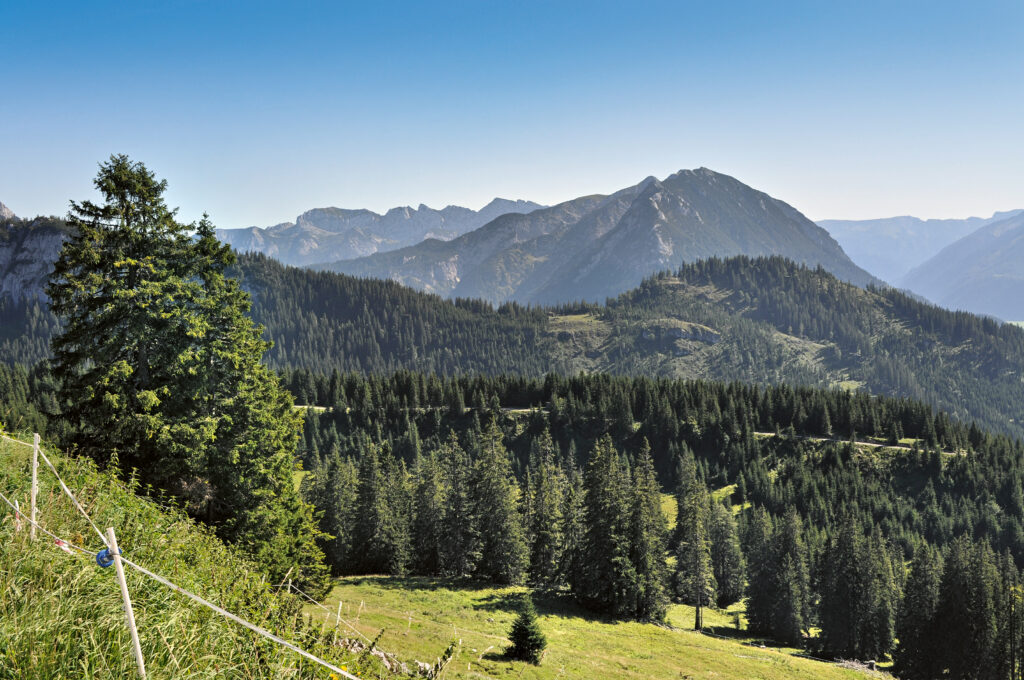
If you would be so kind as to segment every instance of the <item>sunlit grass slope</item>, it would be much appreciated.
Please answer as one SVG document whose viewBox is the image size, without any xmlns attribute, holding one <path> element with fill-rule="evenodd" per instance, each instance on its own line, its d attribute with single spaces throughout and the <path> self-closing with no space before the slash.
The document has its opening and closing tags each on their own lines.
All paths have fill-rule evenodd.
<svg viewBox="0 0 1024 680">
<path fill-rule="evenodd" d="M 64 553 L 45 535 L 31 542 L 26 522 L 18 532 L 12 511 L 0 500 L 0 680 L 137 678 L 114 568 L 100 569 L 89 556 Z M 304 625 L 296 599 L 279 593 L 252 566 L 179 511 L 135 495 L 124 483 L 96 470 L 89 462 L 48 454 L 102 530 L 113 525 L 125 556 L 190 590 L 338 664 L 352 661 L 316 639 L 321 628 Z M 329 678 L 330 672 L 289 652 L 129 569 L 127 574 L 149 678 Z M 102 549 L 101 541 L 61 492 L 53 475 L 40 465 L 40 522 L 50 531 L 92 551 Z M 0 490 L 27 511 L 29 501 L 31 448 L 0 440 Z"/>
<path fill-rule="evenodd" d="M 549 642 L 543 664 L 535 667 L 503 658 L 506 634 L 514 618 L 516 602 L 523 588 L 491 588 L 427 578 L 356 577 L 339 580 L 324 606 L 335 613 L 340 600 L 344 619 L 369 637 L 385 628 L 380 647 L 401 657 L 428 661 L 454 637 L 463 643 L 445 678 L 510 678 L 537 679 L 574 678 L 679 679 L 716 678 L 720 680 L 845 679 L 869 677 L 862 673 L 733 639 L 720 639 L 678 628 L 629 622 L 614 622 L 597 617 L 576 606 L 562 596 L 535 596 L 541 627 Z M 671 624 L 693 626 L 692 607 L 674 606 L 668 617 Z M 711 612 L 705 618 L 712 626 L 732 627 L 731 615 Z M 334 619 L 320 609 L 310 606 L 307 610 Z"/>
</svg>

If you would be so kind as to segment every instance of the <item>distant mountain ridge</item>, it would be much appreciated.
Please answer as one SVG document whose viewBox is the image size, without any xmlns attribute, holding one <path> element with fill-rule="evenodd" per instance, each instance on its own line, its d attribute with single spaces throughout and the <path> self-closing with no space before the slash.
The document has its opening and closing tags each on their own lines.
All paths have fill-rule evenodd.
<svg viewBox="0 0 1024 680">
<path fill-rule="evenodd" d="M 12 219 L 16 217 L 15 213 L 9 208 L 4 204 L 0 201 L 0 219 Z"/>
<path fill-rule="evenodd" d="M 820 265 L 842 279 L 862 286 L 881 282 L 854 264 L 829 234 L 787 204 L 721 173 L 704 168 L 680 171 L 662 180 L 652 177 L 610 195 L 585 196 L 526 214 L 508 214 L 448 242 L 430 239 L 416 245 L 384 253 L 322 265 L 317 268 L 359 276 L 389 279 L 423 290 L 451 297 L 477 297 L 498 303 L 510 300 L 532 303 L 557 303 L 578 300 L 602 300 L 634 287 L 648 275 L 707 257 L 781 255 L 803 264 Z"/>
<path fill-rule="evenodd" d="M 496 198 L 478 211 L 452 205 L 437 211 L 422 204 L 418 208 L 406 207 L 393 208 L 382 214 L 363 209 L 320 208 L 301 213 L 295 221 L 264 228 L 223 229 L 217 231 L 218 238 L 242 252 L 260 252 L 286 263 L 298 266 L 358 257 L 411 245 L 429 238 L 448 240 L 479 227 L 505 213 L 527 213 L 544 206 L 528 201 Z"/>
<path fill-rule="evenodd" d="M 991 315 L 1007 321 L 1024 321 L 1024 211 L 1017 211 L 1013 216 L 990 223 L 951 244 L 907 274 L 899 283 L 944 307 L 969 311 L 973 313 Z"/>
<path fill-rule="evenodd" d="M 923 219 L 907 216 L 866 220 L 821 220 L 816 223 L 827 230 L 838 242 L 853 261 L 874 275 L 892 284 L 898 284 L 913 269 L 953 242 L 987 225 L 1021 214 L 1024 209 L 994 213 L 990 218 L 972 217 L 964 219 Z"/>
</svg>

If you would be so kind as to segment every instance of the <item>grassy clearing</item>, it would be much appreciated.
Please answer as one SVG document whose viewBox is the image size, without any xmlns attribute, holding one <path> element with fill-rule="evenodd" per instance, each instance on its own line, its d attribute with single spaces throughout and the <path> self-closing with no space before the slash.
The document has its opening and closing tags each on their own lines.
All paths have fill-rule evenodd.
<svg viewBox="0 0 1024 680">
<path fill-rule="evenodd" d="M 379 647 L 400 657 L 429 661 L 454 638 L 463 643 L 445 678 L 547 679 L 562 678 L 692 679 L 715 678 L 721 680 L 844 679 L 865 678 L 864 674 L 792 655 L 791 651 L 765 648 L 736 639 L 721 639 L 677 628 L 693 626 L 693 608 L 674 605 L 667 618 L 672 627 L 638 623 L 608 621 L 582 610 L 562 595 L 535 595 L 541 625 L 549 643 L 543 663 L 537 667 L 504 659 L 503 650 L 509 642 L 504 638 L 515 616 L 515 604 L 523 588 L 497 588 L 425 578 L 355 577 L 340 580 L 324 605 L 333 612 L 341 601 L 344 618 L 368 638 L 384 630 Z M 731 612 L 710 612 L 704 617 L 723 634 L 733 627 Z M 327 617 L 324 611 L 310 605 L 306 611 L 320 617 Z"/>
<path fill-rule="evenodd" d="M 17 531 L 14 514 L 0 501 L 0 680 L 137 678 L 114 569 L 100 569 L 89 556 L 65 554 L 44 534 L 31 542 L 27 522 Z M 259 571 L 178 510 L 135 495 L 123 482 L 96 470 L 90 462 L 46 452 L 101 529 L 114 525 L 121 549 L 127 558 L 335 663 L 352 665 L 352 655 L 328 646 L 315 629 L 304 627 L 297 598 L 281 594 L 263 579 Z M 208 678 L 328 678 L 331 673 L 192 602 L 132 570 L 125 569 L 150 680 Z M 39 522 L 50 531 L 90 550 L 100 550 L 102 543 L 60 490 L 52 473 L 40 466 Z M 0 490 L 27 511 L 29 504 L 31 448 L 0 440 Z"/>
</svg>

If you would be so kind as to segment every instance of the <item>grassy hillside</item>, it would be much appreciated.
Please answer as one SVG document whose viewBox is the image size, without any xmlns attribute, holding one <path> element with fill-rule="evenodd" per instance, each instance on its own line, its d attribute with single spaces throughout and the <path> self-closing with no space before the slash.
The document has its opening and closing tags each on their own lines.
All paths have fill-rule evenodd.
<svg viewBox="0 0 1024 680">
<path fill-rule="evenodd" d="M 71 678 L 128 678 L 137 677 L 114 568 L 100 569 L 89 556 L 65 553 L 43 534 L 31 542 L 27 522 L 18 532 L 12 511 L 0 500 L 0 680 Z M 332 629 L 321 638 L 319 627 L 306 626 L 296 598 L 280 593 L 254 568 L 177 510 L 136 496 L 130 488 L 84 461 L 49 454 L 62 475 L 101 528 L 114 525 L 123 555 L 147 568 L 330 661 L 355 668 L 361 663 L 353 654 L 331 645 Z M 330 672 L 198 605 L 128 568 L 127 574 L 149 678 L 329 678 Z M 103 547 L 96 535 L 61 492 L 53 475 L 40 467 L 40 523 L 55 534 L 93 551 Z M 29 501 L 31 448 L 0 440 L 0 492 L 27 509 Z M 379 673 L 369 660 L 362 665 L 373 678 Z M 444 648 L 444 644 L 431 651 L 436 657 Z"/>
<path fill-rule="evenodd" d="M 679 604 L 669 609 L 669 626 L 605 620 L 572 604 L 566 597 L 535 596 L 542 629 L 548 640 L 546 655 L 540 667 L 506 659 L 503 654 L 521 588 L 492 588 L 425 578 L 357 577 L 341 579 L 324 604 L 333 612 L 342 601 L 344 619 L 368 635 L 385 628 L 380 647 L 401 657 L 428 658 L 455 636 L 462 641 L 461 649 L 446 673 L 446 678 L 553 679 L 614 678 L 655 680 L 713 678 L 721 680 L 842 679 L 867 678 L 868 674 L 794 655 L 796 651 L 762 646 L 759 639 L 747 639 L 734 631 L 731 615 L 712 612 L 704 620 L 724 635 L 718 638 L 688 630 L 693 624 L 693 609 Z M 311 605 L 307 612 L 333 620 L 333 616 Z"/>
</svg>

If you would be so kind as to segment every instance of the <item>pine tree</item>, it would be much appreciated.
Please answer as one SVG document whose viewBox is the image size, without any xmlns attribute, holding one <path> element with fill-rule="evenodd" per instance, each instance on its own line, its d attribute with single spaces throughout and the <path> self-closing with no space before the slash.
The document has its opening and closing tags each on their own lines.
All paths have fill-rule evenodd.
<svg viewBox="0 0 1024 680">
<path fill-rule="evenodd" d="M 717 606 L 724 608 L 740 600 L 743 596 L 746 574 L 745 562 L 740 545 L 736 522 L 731 510 L 721 504 L 715 503 L 712 508 L 710 522 L 711 560 L 717 588 Z"/>
<path fill-rule="evenodd" d="M 477 518 L 474 507 L 472 493 L 472 469 L 468 455 L 460 445 L 453 431 L 446 442 L 439 448 L 437 456 L 444 480 L 445 502 L 440 560 L 442 574 L 449 576 L 465 576 L 473 573 L 481 557 L 481 545 Z"/>
<path fill-rule="evenodd" d="M 808 628 L 810 599 L 809 580 L 805 546 L 802 535 L 802 524 L 795 510 L 791 510 L 778 523 L 772 536 L 771 549 L 772 578 L 775 596 L 771 614 L 771 631 L 773 636 L 782 641 L 796 645 L 802 644 L 804 631 Z"/>
<path fill-rule="evenodd" d="M 823 571 L 819 612 L 822 648 L 827 654 L 847 658 L 880 658 L 890 651 L 894 634 L 896 595 L 889 552 L 880 536 L 865 537 L 852 517 L 848 517 L 823 556 Z"/>
<path fill-rule="evenodd" d="M 357 494 L 358 470 L 350 460 L 341 458 L 339 451 L 334 450 L 322 466 L 312 471 L 303 479 L 303 495 L 307 501 L 322 512 L 320 523 L 321 530 L 330 537 L 323 542 L 325 556 L 334 574 L 350 573 L 350 564 L 352 533 Z"/>
<path fill-rule="evenodd" d="M 676 592 L 684 602 L 691 604 L 695 607 L 695 630 L 701 630 L 703 626 L 703 608 L 714 603 L 716 587 L 711 562 L 711 548 L 708 536 L 709 503 L 710 499 L 705 486 L 697 477 L 696 467 L 692 456 L 685 456 L 683 460 L 677 497 L 679 504 L 677 523 L 679 541 L 677 550 L 676 581 Z"/>
<path fill-rule="evenodd" d="M 908 680 L 930 680 L 941 675 L 941 668 L 935 665 L 942 651 L 938 649 L 938 627 L 940 623 L 936 618 L 942 569 L 941 559 L 937 552 L 926 544 L 922 544 L 916 551 L 906 585 L 897 623 L 897 635 L 899 642 L 893 656 L 896 671 L 899 676 Z"/>
<path fill-rule="evenodd" d="M 522 598 L 518 614 L 509 633 L 509 639 L 513 644 L 507 651 L 507 655 L 511 658 L 526 661 L 535 665 L 540 663 L 547 641 L 540 628 L 535 608 L 532 599 L 529 594 L 525 594 Z"/>
<path fill-rule="evenodd" d="M 937 626 L 936 665 L 949 677 L 977 678 L 979 670 L 995 668 L 993 656 L 996 633 L 996 616 L 994 594 L 997 577 L 991 551 L 987 545 L 973 545 L 965 536 L 954 540 L 947 549 L 939 589 L 939 601 L 936 613 Z"/>
<path fill-rule="evenodd" d="M 531 537 L 529 574 L 531 583 L 538 586 L 556 586 L 559 581 L 563 541 L 562 488 L 564 484 L 560 471 L 554 460 L 554 447 L 549 432 L 545 429 L 538 442 L 538 454 L 540 459 L 536 467 L 532 490 L 528 497 L 529 509 L 528 515 Z"/>
<path fill-rule="evenodd" d="M 444 535 L 445 508 L 446 500 L 435 452 L 421 459 L 417 472 L 417 481 L 414 502 L 413 540 L 415 572 L 422 574 L 437 576 L 441 571 Z"/>
<path fill-rule="evenodd" d="M 519 488 L 512 474 L 509 455 L 503 444 L 503 436 L 493 419 L 481 434 L 481 448 L 474 466 L 472 492 L 474 514 L 476 518 L 480 539 L 480 558 L 475 572 L 497 583 L 515 584 L 523 581 L 528 564 L 528 558 L 524 532 L 518 506 Z"/>
<path fill-rule="evenodd" d="M 409 555 L 409 541 L 407 518 L 400 506 L 401 499 L 396 488 L 399 474 L 398 466 L 386 452 L 382 452 L 377 444 L 369 444 L 364 450 L 360 465 L 357 499 L 351 553 L 351 562 L 358 573 L 374 574 L 378 573 L 403 574 L 406 567 Z"/>
<path fill-rule="evenodd" d="M 561 510 L 563 522 L 562 542 L 559 551 L 562 557 L 559 572 L 559 580 L 568 584 L 572 590 L 578 591 L 581 575 L 581 568 L 586 538 L 585 504 L 586 492 L 584 488 L 582 474 L 573 463 L 564 473 L 565 484 Z"/>
<path fill-rule="evenodd" d="M 647 441 L 645 440 L 638 458 L 634 475 L 630 529 L 630 556 L 636 576 L 637 584 L 636 609 L 633 615 L 636 619 L 658 621 L 664 618 L 668 602 L 666 591 L 667 569 L 665 562 L 665 545 L 667 537 L 667 524 L 661 509 L 660 492 Z"/>
<path fill-rule="evenodd" d="M 140 479 L 182 498 L 191 513 L 215 526 L 220 536 L 244 546 L 274 577 L 291 570 L 304 587 L 319 595 L 327 588 L 327 576 L 311 506 L 303 501 L 293 483 L 294 460 L 301 417 L 276 377 L 260 361 L 269 344 L 262 339 L 262 330 L 248 318 L 249 296 L 224 272 L 234 261 L 233 251 L 216 240 L 213 226 L 204 216 L 193 238 L 162 200 L 166 185 L 141 164 L 114 155 L 101 168 L 94 183 L 105 202 L 73 202 L 69 222 L 75 230 L 59 256 L 47 290 L 53 311 L 64 319 L 64 330 L 53 339 L 54 373 L 59 380 L 69 445 L 105 464 L 115 451 L 123 470 L 137 470 Z"/>
<path fill-rule="evenodd" d="M 623 476 L 618 463 L 618 456 L 609 437 L 605 436 L 598 441 L 591 455 L 584 478 L 585 492 L 585 536 L 573 590 L 582 604 L 594 610 L 618 616 L 630 616 L 635 610 L 637 587 L 636 572 L 630 559 L 627 517 L 621 511 L 626 505 Z"/>
<path fill-rule="evenodd" d="M 774 529 L 771 518 L 763 508 L 757 507 L 753 512 L 746 526 L 743 537 L 744 549 L 748 563 L 747 605 L 746 612 L 750 629 L 765 634 L 771 634 L 773 625 L 774 613 L 777 596 L 774 557 L 772 548 Z"/>
</svg>

